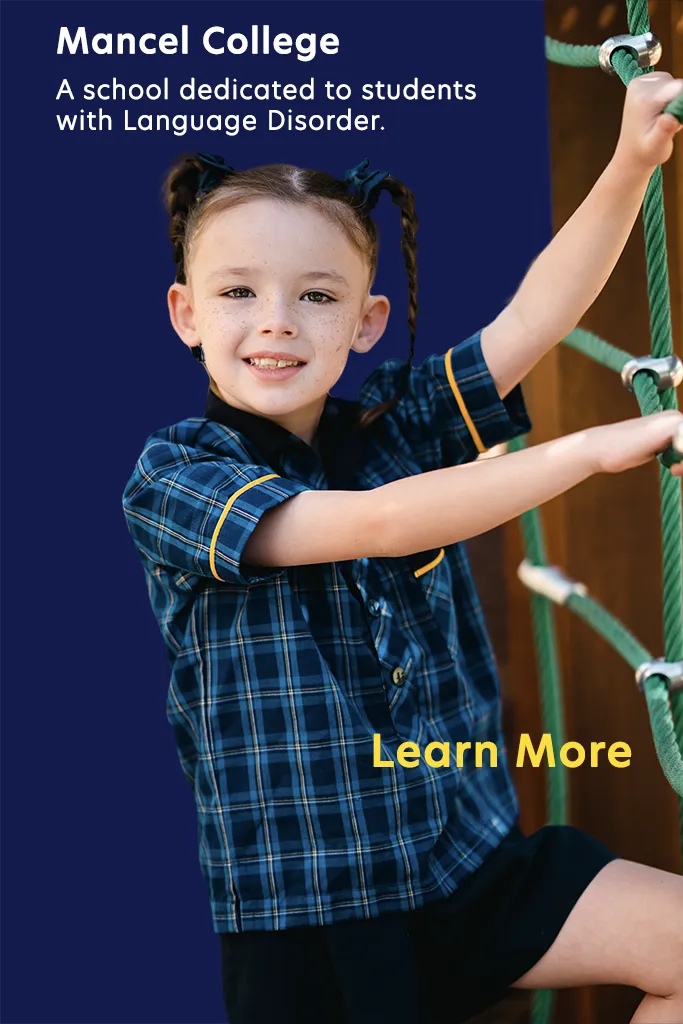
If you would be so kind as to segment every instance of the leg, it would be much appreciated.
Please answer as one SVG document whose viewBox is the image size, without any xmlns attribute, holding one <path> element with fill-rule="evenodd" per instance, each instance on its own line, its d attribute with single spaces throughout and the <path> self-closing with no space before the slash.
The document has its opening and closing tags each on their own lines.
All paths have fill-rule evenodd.
<svg viewBox="0 0 683 1024">
<path fill-rule="evenodd" d="M 623 984 L 639 988 L 647 993 L 632 1020 L 632 1024 L 681 1024 L 683 1020 L 683 877 L 626 860 L 615 860 L 605 866 L 596 876 L 576 903 L 553 944 L 539 961 L 514 983 L 513 987 L 526 989 L 571 987 L 598 984 Z"/>
</svg>

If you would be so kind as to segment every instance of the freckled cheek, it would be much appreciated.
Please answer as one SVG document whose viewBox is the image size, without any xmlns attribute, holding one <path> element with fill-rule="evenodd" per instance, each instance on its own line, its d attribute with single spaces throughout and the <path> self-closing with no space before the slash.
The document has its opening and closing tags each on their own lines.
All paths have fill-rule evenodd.
<svg viewBox="0 0 683 1024">
<path fill-rule="evenodd" d="M 351 342 L 356 323 L 356 320 L 352 314 L 336 313 L 332 311 L 325 317 L 319 319 L 317 326 L 320 331 L 324 332 L 331 344 L 335 352 L 339 351 Z"/>
<path fill-rule="evenodd" d="M 232 311 L 223 306 L 216 305 L 205 308 L 197 318 L 197 322 L 199 333 L 208 339 L 215 339 L 219 344 L 221 341 L 228 342 L 232 339 L 242 337 L 249 327 L 248 319 L 242 311 L 236 310 Z"/>
</svg>

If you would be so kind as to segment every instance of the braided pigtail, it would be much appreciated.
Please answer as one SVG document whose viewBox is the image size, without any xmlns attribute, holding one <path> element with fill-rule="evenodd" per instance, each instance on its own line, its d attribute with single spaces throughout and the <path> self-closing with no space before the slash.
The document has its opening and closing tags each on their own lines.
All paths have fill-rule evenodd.
<svg viewBox="0 0 683 1024">
<path fill-rule="evenodd" d="M 378 417 L 395 405 L 407 387 L 414 353 L 418 307 L 417 296 L 417 245 L 416 234 L 419 222 L 415 209 L 413 192 L 399 180 L 387 174 L 376 189 L 384 189 L 390 193 L 393 203 L 400 208 L 403 232 L 401 240 L 401 245 L 408 281 L 408 325 L 410 336 L 410 350 L 397 393 L 390 399 L 367 410 L 360 419 L 360 427 L 366 427 Z"/>
<path fill-rule="evenodd" d="M 214 154 L 204 153 L 194 153 L 181 156 L 169 171 L 164 183 L 164 194 L 165 204 L 170 217 L 169 235 L 174 248 L 174 258 L 176 265 L 176 282 L 186 284 L 186 244 L 188 221 L 198 202 L 229 175 L 234 173 L 234 168 L 227 164 L 223 158 Z"/>
<path fill-rule="evenodd" d="M 165 205 L 170 218 L 169 233 L 174 252 L 174 259 L 176 266 L 176 282 L 186 284 L 185 261 L 185 232 L 188 215 L 194 204 L 199 186 L 199 182 L 203 169 L 197 157 L 193 154 L 180 157 L 168 172 L 163 186 Z"/>
<path fill-rule="evenodd" d="M 385 181 L 383 186 L 392 196 L 392 201 L 401 209 L 401 223 L 403 230 L 401 245 L 407 275 L 409 296 L 408 305 L 408 326 L 410 334 L 410 350 L 408 358 L 407 369 L 409 369 L 414 355 L 416 328 L 418 308 L 417 295 L 417 245 L 416 234 L 419 223 L 414 204 L 414 194 L 399 180 L 390 176 Z"/>
</svg>

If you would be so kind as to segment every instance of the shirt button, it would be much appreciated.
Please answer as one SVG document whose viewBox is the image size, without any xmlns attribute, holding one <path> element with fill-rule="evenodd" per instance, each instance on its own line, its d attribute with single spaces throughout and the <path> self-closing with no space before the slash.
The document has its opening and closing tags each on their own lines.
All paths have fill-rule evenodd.
<svg viewBox="0 0 683 1024">
<path fill-rule="evenodd" d="M 397 686 L 401 686 L 406 678 L 406 674 L 403 668 L 398 666 L 393 669 L 392 674 L 392 679 L 393 683 Z"/>
<path fill-rule="evenodd" d="M 371 616 L 375 617 L 379 615 L 381 610 L 381 606 L 379 602 L 375 599 L 371 599 L 368 603 L 368 610 Z"/>
</svg>

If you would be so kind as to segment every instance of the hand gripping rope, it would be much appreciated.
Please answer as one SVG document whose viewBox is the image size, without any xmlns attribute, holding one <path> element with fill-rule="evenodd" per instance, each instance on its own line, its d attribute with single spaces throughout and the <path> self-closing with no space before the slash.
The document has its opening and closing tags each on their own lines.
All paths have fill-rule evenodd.
<svg viewBox="0 0 683 1024">
<path fill-rule="evenodd" d="M 567 606 L 613 646 L 632 667 L 647 704 L 657 756 L 667 780 L 680 798 L 680 816 L 683 842 L 683 516 L 680 479 L 672 476 L 667 468 L 683 458 L 683 429 L 679 429 L 671 445 L 659 456 L 662 526 L 663 606 L 665 657 L 655 659 L 621 623 L 589 595 L 586 586 L 567 577 L 560 569 L 548 566 L 539 509 L 534 509 L 520 516 L 526 556 L 517 573 L 531 593 L 531 609 L 540 680 L 543 730 L 550 733 L 556 750 L 565 742 L 557 639 L 552 604 Z M 649 182 L 643 206 L 652 353 L 638 358 L 577 327 L 562 342 L 621 375 L 624 386 L 636 396 L 642 415 L 678 408 L 675 389 L 683 379 L 683 364 L 673 353 L 661 168 L 657 167 Z M 600 46 L 574 46 L 546 37 L 546 57 L 553 62 L 576 67 L 599 67 L 610 74 L 618 74 L 624 84 L 649 71 L 662 55 L 659 40 L 650 32 L 647 0 L 626 0 L 629 34 L 611 37 Z M 567 769 L 562 764 L 547 773 L 547 811 L 549 823 L 562 824 L 568 822 Z M 553 998 L 551 991 L 536 991 L 532 1004 L 532 1022 L 542 1024 L 550 1020 Z M 678 96 L 664 110 L 683 122 L 683 96 Z M 509 443 L 509 451 L 525 448 L 523 437 Z"/>
</svg>

